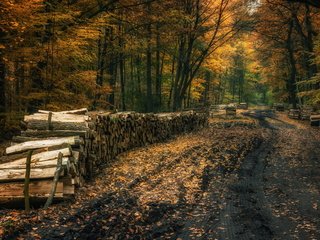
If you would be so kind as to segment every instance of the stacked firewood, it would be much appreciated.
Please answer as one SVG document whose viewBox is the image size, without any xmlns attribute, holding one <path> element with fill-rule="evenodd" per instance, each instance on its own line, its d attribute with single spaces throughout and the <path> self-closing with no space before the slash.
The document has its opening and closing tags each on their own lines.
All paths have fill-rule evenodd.
<svg viewBox="0 0 320 240">
<path fill-rule="evenodd" d="M 228 106 L 225 108 L 226 112 L 226 116 L 236 117 L 234 116 L 236 116 L 236 112 L 237 110 L 235 106 Z"/>
<path fill-rule="evenodd" d="M 313 126 L 320 126 L 320 114 L 313 114 L 315 115 L 311 115 L 310 118 L 310 125 Z"/>
<path fill-rule="evenodd" d="M 44 199 L 48 197 L 53 184 L 53 179 L 58 166 L 58 156 L 62 154 L 62 170 L 58 173 L 60 174 L 54 197 L 56 198 L 66 198 L 72 196 L 75 191 L 75 186 L 81 184 L 82 177 L 79 171 L 79 167 L 83 159 L 80 152 L 80 147 L 83 143 L 83 139 L 88 129 L 88 122 L 87 109 L 81 109 L 72 111 L 58 112 L 40 111 L 32 115 L 26 116 L 24 118 L 23 124 L 26 130 L 21 132 L 21 136 L 13 137 L 11 146 L 6 149 L 6 155 L 0 159 L 0 202 L 5 202 L 24 198 L 23 188 L 26 172 L 26 158 L 30 151 L 32 151 L 30 170 L 31 168 L 30 176 L 29 193 L 31 198 L 40 199 Z"/>
<path fill-rule="evenodd" d="M 207 115 L 204 113 L 197 113 L 193 111 L 186 111 L 188 112 L 174 113 L 150 114 L 143 114 L 131 112 L 124 112 L 112 114 L 110 113 L 102 113 L 95 116 L 89 132 L 85 141 L 83 152 L 86 157 L 88 174 L 93 174 L 101 164 L 107 163 L 111 160 L 118 154 L 133 148 L 166 140 L 177 134 L 187 132 L 201 128 L 207 124 Z"/>
<path fill-rule="evenodd" d="M 289 109 L 288 116 L 289 118 L 296 119 L 300 119 L 300 113 L 301 115 L 300 110 L 301 109 Z"/>
<path fill-rule="evenodd" d="M 111 160 L 118 154 L 130 149 L 166 140 L 177 134 L 188 132 L 201 128 L 207 124 L 207 114 L 192 111 L 177 113 L 149 114 L 143 114 L 132 112 L 88 114 L 86 109 L 81 109 L 64 112 L 56 112 L 40 111 L 32 115 L 25 116 L 23 124 L 26 130 L 21 132 L 21 136 L 17 136 L 12 139 L 12 145 L 6 149 L 6 156 L 0 158 L 0 202 L 24 198 L 23 189 L 27 168 L 26 164 L 29 151 L 33 150 L 30 167 L 31 171 L 29 189 L 30 197 L 41 199 L 47 198 L 56 178 L 57 169 L 62 169 L 58 175 L 58 181 L 54 198 L 65 198 L 71 196 L 75 193 L 75 186 L 80 185 L 85 178 L 90 178 L 96 171 L 98 166 Z"/>
</svg>

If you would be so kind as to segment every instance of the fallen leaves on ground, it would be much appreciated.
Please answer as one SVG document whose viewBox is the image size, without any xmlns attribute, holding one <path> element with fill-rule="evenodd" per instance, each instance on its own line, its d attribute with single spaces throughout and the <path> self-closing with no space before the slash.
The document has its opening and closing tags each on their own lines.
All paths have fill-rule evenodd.
<svg viewBox="0 0 320 240">
<path fill-rule="evenodd" d="M 18 236 L 28 239 L 39 238 L 52 239 L 58 237 L 68 239 L 136 239 L 142 238 L 151 239 L 160 236 L 169 238 L 178 232 L 188 214 L 205 194 L 208 186 L 218 174 L 226 174 L 239 168 L 241 162 L 246 154 L 262 141 L 260 131 L 247 126 L 240 126 L 224 129 L 211 126 L 199 132 L 183 135 L 164 143 L 156 144 L 130 151 L 119 155 L 115 161 L 108 164 L 94 180 L 78 191 L 73 202 L 67 202 L 55 205 L 46 210 L 34 210 L 30 216 L 25 216 L 22 211 L 0 210 L 1 217 L 0 224 L 4 239 L 14 236 Z M 14 228 L 5 226 L 13 219 Z"/>
</svg>

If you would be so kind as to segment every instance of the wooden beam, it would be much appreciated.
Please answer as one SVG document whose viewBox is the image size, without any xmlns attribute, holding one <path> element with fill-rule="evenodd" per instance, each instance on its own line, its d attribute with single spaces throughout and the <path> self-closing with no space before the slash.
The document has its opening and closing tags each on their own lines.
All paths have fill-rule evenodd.
<svg viewBox="0 0 320 240">
<path fill-rule="evenodd" d="M 80 109 L 72 110 L 68 111 L 52 112 L 52 114 L 74 114 L 81 115 L 86 114 L 88 113 L 88 109 L 86 108 L 82 108 Z M 42 110 L 38 110 L 39 113 L 43 113 L 47 114 L 51 112 L 50 111 Z"/>
<path fill-rule="evenodd" d="M 39 140 L 26 142 L 11 146 L 6 149 L 6 154 L 10 154 L 17 153 L 33 149 L 43 148 L 60 145 L 66 143 L 66 144 L 75 145 L 79 145 L 80 143 L 80 138 L 78 137 L 66 137 L 64 138 L 53 139 Z"/>
<path fill-rule="evenodd" d="M 8 182 L 20 180 L 24 180 L 25 178 L 25 169 L 4 169 L 0 171 L 0 182 Z M 52 178 L 54 175 L 56 168 L 57 167 L 53 167 L 49 168 L 41 168 L 31 169 L 30 175 L 30 179 L 43 179 Z M 64 173 L 60 174 L 63 175 L 63 174 Z"/>
</svg>

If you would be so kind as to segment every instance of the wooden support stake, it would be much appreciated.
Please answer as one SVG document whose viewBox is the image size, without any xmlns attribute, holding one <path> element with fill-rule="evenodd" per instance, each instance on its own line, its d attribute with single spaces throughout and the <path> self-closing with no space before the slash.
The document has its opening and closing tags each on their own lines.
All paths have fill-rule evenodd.
<svg viewBox="0 0 320 240">
<path fill-rule="evenodd" d="M 30 177 L 31 167 L 31 160 L 33 151 L 31 149 L 28 153 L 26 163 L 25 181 L 24 186 L 24 190 L 25 206 L 25 210 L 28 214 L 30 211 L 30 207 L 29 190 Z"/>
<path fill-rule="evenodd" d="M 53 115 L 51 111 L 48 113 L 48 130 L 53 130 L 52 123 L 52 115 Z"/>
<path fill-rule="evenodd" d="M 61 171 L 62 171 L 62 160 L 63 154 L 60 152 L 58 156 L 57 165 L 56 171 L 55 172 L 53 181 L 50 194 L 44 206 L 44 209 L 46 209 L 50 206 L 52 202 L 56 191 L 57 185 Z"/>
</svg>

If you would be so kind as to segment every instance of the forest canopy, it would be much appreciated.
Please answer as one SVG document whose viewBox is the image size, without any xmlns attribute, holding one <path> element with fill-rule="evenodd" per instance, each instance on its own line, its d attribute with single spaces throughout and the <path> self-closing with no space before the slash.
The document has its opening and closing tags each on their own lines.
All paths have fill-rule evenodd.
<svg viewBox="0 0 320 240">
<path fill-rule="evenodd" d="M 0 110 L 7 118 L 42 108 L 52 110 L 69 109 L 77 107 L 87 107 L 93 110 L 105 109 L 130 110 L 145 112 L 173 111 L 189 108 L 225 103 L 245 102 L 255 104 L 269 104 L 273 102 L 286 102 L 296 106 L 303 103 L 316 104 L 320 103 L 320 76 L 318 72 L 320 44 L 319 30 L 320 22 L 318 3 L 312 0 L 305 1 L 291 0 L 122 0 L 31 0 L 27 1 L 15 0 L 1 0 L 0 8 Z"/>
</svg>

